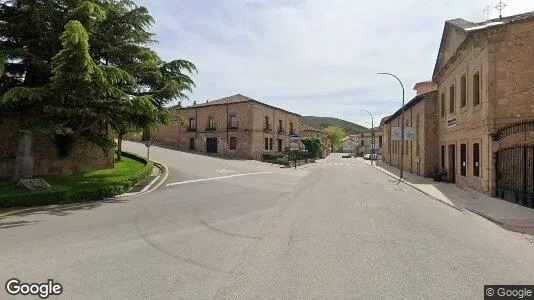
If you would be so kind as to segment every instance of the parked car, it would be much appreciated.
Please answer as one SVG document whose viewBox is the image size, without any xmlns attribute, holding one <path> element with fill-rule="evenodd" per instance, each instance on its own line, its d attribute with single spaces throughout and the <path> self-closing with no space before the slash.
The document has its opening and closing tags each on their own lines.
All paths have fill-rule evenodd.
<svg viewBox="0 0 534 300">
<path fill-rule="evenodd" d="M 365 159 L 363 160 L 380 160 L 382 159 L 382 155 L 378 154 L 365 154 L 363 158 Z"/>
</svg>

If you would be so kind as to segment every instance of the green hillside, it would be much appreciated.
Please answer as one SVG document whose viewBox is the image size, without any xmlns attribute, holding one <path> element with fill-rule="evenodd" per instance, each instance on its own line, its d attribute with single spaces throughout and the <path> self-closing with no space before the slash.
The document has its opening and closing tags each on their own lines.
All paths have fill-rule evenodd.
<svg viewBox="0 0 534 300">
<path fill-rule="evenodd" d="M 338 126 L 342 128 L 347 134 L 352 134 L 368 130 L 368 128 L 362 126 L 351 122 L 336 118 L 332 117 L 303 116 L 299 119 L 302 124 L 306 125 L 322 130 L 326 129 L 329 126 Z"/>
</svg>

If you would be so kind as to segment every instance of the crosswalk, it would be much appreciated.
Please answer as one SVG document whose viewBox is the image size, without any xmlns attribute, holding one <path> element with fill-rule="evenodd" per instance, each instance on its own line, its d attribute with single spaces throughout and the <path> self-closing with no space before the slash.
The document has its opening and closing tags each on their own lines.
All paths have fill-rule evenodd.
<svg viewBox="0 0 534 300">
<path fill-rule="evenodd" d="M 368 164 L 362 163 L 330 163 L 322 162 L 324 163 L 319 163 L 316 165 L 323 166 L 339 166 L 354 167 L 361 166 L 365 166 Z"/>
</svg>

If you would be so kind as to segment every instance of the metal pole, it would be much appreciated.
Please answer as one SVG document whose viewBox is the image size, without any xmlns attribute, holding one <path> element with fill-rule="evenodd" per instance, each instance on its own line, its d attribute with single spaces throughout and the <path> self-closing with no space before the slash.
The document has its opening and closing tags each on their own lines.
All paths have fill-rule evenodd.
<svg viewBox="0 0 534 300">
<path fill-rule="evenodd" d="M 398 77 L 393 74 L 385 72 L 380 72 L 377 74 L 384 75 L 388 75 L 396 78 L 400 84 L 402 89 L 402 97 L 401 118 L 401 151 L 400 156 L 401 154 L 400 161 L 400 171 L 399 182 L 402 180 L 403 176 L 403 165 L 404 145 L 404 109 L 405 95 L 404 87 L 402 82 Z"/>
<path fill-rule="evenodd" d="M 373 163 L 374 141 L 374 129 L 373 116 L 369 111 L 365 110 L 360 110 L 366 112 L 371 116 L 371 157 L 370 155 L 371 161 L 371 166 Z"/>
</svg>

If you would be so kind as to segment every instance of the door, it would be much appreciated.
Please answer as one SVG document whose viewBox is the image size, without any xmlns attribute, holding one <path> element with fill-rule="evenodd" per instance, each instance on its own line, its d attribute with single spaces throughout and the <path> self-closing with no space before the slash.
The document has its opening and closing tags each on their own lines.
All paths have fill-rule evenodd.
<svg viewBox="0 0 534 300">
<path fill-rule="evenodd" d="M 283 144 L 282 145 L 283 140 L 282 139 L 278 139 L 278 152 L 282 152 Z"/>
<path fill-rule="evenodd" d="M 448 175 L 451 182 L 456 182 L 456 177 L 455 179 L 456 173 L 456 160 L 455 153 L 456 155 L 455 149 L 455 145 L 449 145 L 449 166 Z"/>
<path fill-rule="evenodd" d="M 196 149 L 195 148 L 195 140 L 194 138 L 190 138 L 189 144 L 189 148 L 192 150 Z"/>
<path fill-rule="evenodd" d="M 206 141 L 206 152 L 209 153 L 217 153 L 217 138 L 207 138 Z"/>
</svg>

